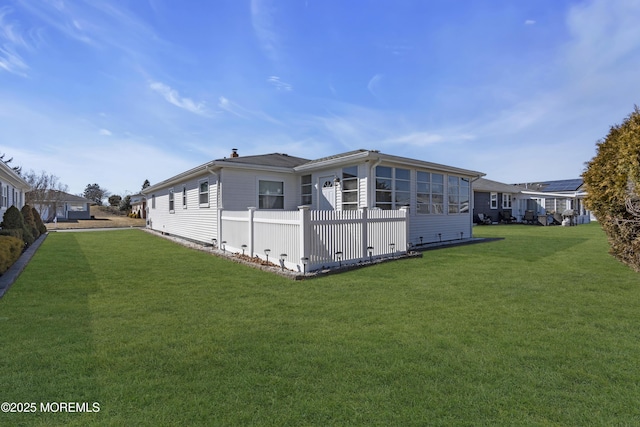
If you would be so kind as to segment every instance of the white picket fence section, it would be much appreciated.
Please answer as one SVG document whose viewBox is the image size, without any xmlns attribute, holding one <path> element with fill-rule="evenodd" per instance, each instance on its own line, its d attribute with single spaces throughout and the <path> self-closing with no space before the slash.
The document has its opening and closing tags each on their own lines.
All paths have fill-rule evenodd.
<svg viewBox="0 0 640 427">
<path fill-rule="evenodd" d="M 407 210 L 369 210 L 365 208 L 352 211 L 314 211 L 305 206 L 296 211 L 261 211 L 251 207 L 246 211 L 221 211 L 218 244 L 221 249 L 263 259 L 267 258 L 266 249 L 270 261 L 296 271 L 311 271 L 336 266 L 395 256 L 406 253 L 408 246 L 409 215 Z"/>
</svg>

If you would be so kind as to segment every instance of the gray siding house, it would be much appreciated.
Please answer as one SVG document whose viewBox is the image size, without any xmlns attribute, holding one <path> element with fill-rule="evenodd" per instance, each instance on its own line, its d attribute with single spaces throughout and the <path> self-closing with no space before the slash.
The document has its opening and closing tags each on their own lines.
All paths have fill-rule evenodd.
<svg viewBox="0 0 640 427">
<path fill-rule="evenodd" d="M 147 201 L 147 227 L 154 230 L 262 258 L 266 248 L 273 256 L 286 255 L 280 262 L 289 268 L 313 270 L 343 262 L 357 262 L 372 256 L 388 256 L 425 243 L 470 238 L 472 233 L 471 182 L 484 174 L 479 172 L 362 149 L 313 160 L 276 153 L 240 157 L 235 149 L 230 157 L 211 161 L 146 188 L 142 192 Z"/>
</svg>

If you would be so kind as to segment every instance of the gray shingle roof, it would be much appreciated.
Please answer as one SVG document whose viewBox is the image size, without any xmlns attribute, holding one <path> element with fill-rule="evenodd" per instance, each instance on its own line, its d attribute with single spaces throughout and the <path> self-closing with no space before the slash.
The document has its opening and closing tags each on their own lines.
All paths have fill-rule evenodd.
<svg viewBox="0 0 640 427">
<path fill-rule="evenodd" d="M 310 160 L 280 153 L 271 153 L 272 154 L 246 156 L 233 157 L 215 160 L 218 162 L 222 162 L 232 164 L 236 163 L 239 164 L 245 164 L 261 166 L 292 168 L 309 162 Z"/>
<path fill-rule="evenodd" d="M 507 184 L 483 178 L 479 178 L 473 182 L 473 187 L 474 191 L 492 192 L 507 193 L 517 193 L 526 188 L 518 185 Z"/>
</svg>

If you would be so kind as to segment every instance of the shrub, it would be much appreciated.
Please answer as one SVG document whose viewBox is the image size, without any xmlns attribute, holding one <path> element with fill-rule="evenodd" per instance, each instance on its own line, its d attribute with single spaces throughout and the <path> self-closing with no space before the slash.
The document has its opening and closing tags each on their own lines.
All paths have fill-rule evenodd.
<svg viewBox="0 0 640 427">
<path fill-rule="evenodd" d="M 35 219 L 33 213 L 33 209 L 28 205 L 24 205 L 21 210 L 24 220 L 26 228 L 30 231 L 34 241 L 40 236 L 40 232 L 38 227 L 37 227 Z"/>
<path fill-rule="evenodd" d="M 22 240 L 13 236 L 0 235 L 0 274 L 5 273 L 9 268 L 12 265 L 17 261 L 21 254 L 24 244 Z"/>
<path fill-rule="evenodd" d="M 0 225 L 3 229 L 22 229 L 24 226 L 24 219 L 20 211 L 16 207 L 12 205 L 6 211 L 3 217 L 3 219 Z"/>
<path fill-rule="evenodd" d="M 2 223 L 0 223 L 0 227 L 2 227 L 2 230 L 19 230 L 21 233 L 21 237 L 27 247 L 34 242 L 33 232 L 27 226 L 24 221 L 22 213 L 14 206 L 10 206 L 5 213 L 3 219 Z"/>
<path fill-rule="evenodd" d="M 36 227 L 38 228 L 40 235 L 44 234 L 48 231 L 47 230 L 46 226 L 42 220 L 40 215 L 36 209 L 32 207 L 32 212 L 36 223 Z"/>
<path fill-rule="evenodd" d="M 1 229 L 0 232 L 0 236 L 11 236 L 19 239 L 24 242 L 23 235 L 23 230 L 21 229 Z"/>
<path fill-rule="evenodd" d="M 612 126 L 606 139 L 597 143 L 597 155 L 589 162 L 583 176 L 587 189 L 587 207 L 593 211 L 609 239 L 611 254 L 637 271 L 640 271 L 640 125 L 640 110 L 637 106 L 621 125 Z"/>
</svg>

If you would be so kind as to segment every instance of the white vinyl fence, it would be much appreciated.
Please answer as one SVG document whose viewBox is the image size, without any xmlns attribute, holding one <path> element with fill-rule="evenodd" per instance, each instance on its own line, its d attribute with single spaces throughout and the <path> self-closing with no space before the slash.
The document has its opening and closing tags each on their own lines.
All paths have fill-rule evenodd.
<svg viewBox="0 0 640 427">
<path fill-rule="evenodd" d="M 350 264 L 407 253 L 409 212 L 405 209 L 395 210 L 369 210 L 365 208 L 352 211 L 314 211 L 305 206 L 296 211 L 263 211 L 250 208 L 246 211 L 221 211 L 218 245 L 221 249 L 263 259 L 269 257 L 269 261 L 297 271 L 311 271 L 346 264 Z"/>
</svg>

